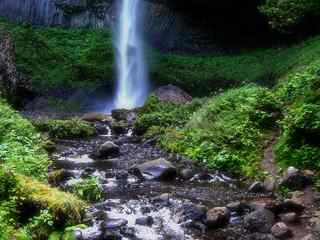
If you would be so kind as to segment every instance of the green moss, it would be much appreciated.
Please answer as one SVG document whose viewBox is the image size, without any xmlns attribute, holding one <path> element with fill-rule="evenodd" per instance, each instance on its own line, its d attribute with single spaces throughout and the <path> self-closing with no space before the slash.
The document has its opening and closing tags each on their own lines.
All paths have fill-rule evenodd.
<svg viewBox="0 0 320 240">
<path fill-rule="evenodd" d="M 32 179 L 21 175 L 17 175 L 18 184 L 17 191 L 17 196 L 24 202 L 30 202 L 44 209 L 48 209 L 53 219 L 52 221 L 57 224 L 61 225 L 61 223 L 74 225 L 80 223 L 82 215 L 86 207 L 86 204 L 71 194 L 63 192 L 55 188 L 52 188 L 45 184 Z"/>
<path fill-rule="evenodd" d="M 74 119 L 66 120 L 47 120 L 43 121 L 43 120 L 36 121 L 35 120 L 34 125 L 39 131 L 47 133 L 51 138 L 65 139 L 74 138 L 85 138 L 93 136 L 97 133 L 93 125 L 82 120 L 75 118 Z"/>
<path fill-rule="evenodd" d="M 75 28 L 71 29 L 57 28 L 39 28 L 28 25 L 16 25 L 0 19 L 0 27 L 8 31 L 11 35 L 14 41 L 16 52 L 17 69 L 26 74 L 32 79 L 34 88 L 42 90 L 56 88 L 91 88 L 103 85 L 111 84 L 113 76 L 113 46 L 110 32 L 104 29 L 97 29 Z"/>
<path fill-rule="evenodd" d="M 309 40 L 289 46 L 275 48 L 245 49 L 233 54 L 223 54 L 216 56 L 211 56 L 164 54 L 154 54 L 151 59 L 159 59 L 152 66 L 152 79 L 156 85 L 174 84 L 195 95 L 202 96 L 206 96 L 213 92 L 219 91 L 228 87 L 234 87 L 250 83 L 256 83 L 267 86 L 273 86 L 279 78 L 297 66 L 309 63 L 318 58 L 320 53 L 320 38 L 316 37 Z"/>
</svg>

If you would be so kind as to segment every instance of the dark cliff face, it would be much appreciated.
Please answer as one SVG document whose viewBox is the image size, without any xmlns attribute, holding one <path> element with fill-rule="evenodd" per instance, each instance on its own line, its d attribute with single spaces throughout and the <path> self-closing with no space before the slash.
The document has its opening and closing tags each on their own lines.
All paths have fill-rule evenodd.
<svg viewBox="0 0 320 240">
<path fill-rule="evenodd" d="M 0 0 L 0 15 L 7 17 L 12 20 L 18 22 L 28 22 L 34 25 L 48 26 L 81 27 L 79 26 L 92 27 L 112 27 L 116 21 L 117 1 L 113 0 Z M 212 48 L 212 43 L 208 37 L 208 34 L 195 24 L 190 20 L 190 16 L 187 16 L 175 8 L 171 1 L 163 0 L 143 0 L 144 8 L 144 17 L 145 19 L 143 28 L 147 38 L 152 45 L 163 50 L 199 51 L 201 49 Z"/>
<path fill-rule="evenodd" d="M 186 2 L 185 0 L 142 0 L 145 10 L 143 13 L 145 19 L 143 27 L 146 37 L 153 46 L 166 51 L 210 52 L 219 50 L 223 44 L 230 42 L 238 44 L 245 43 L 251 44 L 255 42 L 257 38 L 265 40 L 267 38 L 271 39 L 266 20 L 262 17 L 258 10 L 261 0 L 242 1 L 236 0 L 215 1 L 209 0 L 190 0 Z M 117 0 L 0 0 L 0 14 L 18 22 L 28 22 L 35 25 L 52 26 L 77 27 L 81 26 L 90 27 L 112 27 L 116 21 Z"/>
</svg>

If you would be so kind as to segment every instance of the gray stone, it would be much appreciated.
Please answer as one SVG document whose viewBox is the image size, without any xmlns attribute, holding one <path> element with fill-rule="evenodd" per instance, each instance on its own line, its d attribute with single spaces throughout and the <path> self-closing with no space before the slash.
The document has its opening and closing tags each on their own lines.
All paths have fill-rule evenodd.
<svg viewBox="0 0 320 240">
<path fill-rule="evenodd" d="M 128 224 L 128 221 L 124 219 L 108 219 L 103 225 L 104 228 L 109 230 L 113 229 L 117 229 Z"/>
<path fill-rule="evenodd" d="M 310 171 L 301 171 L 293 167 L 290 167 L 284 172 L 283 177 L 280 183 L 280 186 L 287 187 L 291 189 L 298 190 L 304 189 L 306 187 L 312 184 L 313 182 L 313 178 L 314 174 Z"/>
<path fill-rule="evenodd" d="M 178 87 L 177 87 L 173 85 L 166 85 L 168 86 L 163 86 L 157 89 L 156 90 L 154 93 L 159 99 L 160 101 L 173 103 L 176 104 L 185 104 L 192 101 L 192 97 L 187 93 Z"/>
<path fill-rule="evenodd" d="M 119 155 L 120 151 L 120 150 L 119 146 L 114 143 L 110 141 L 107 141 L 99 147 L 98 152 L 98 156 L 102 158 L 107 157 L 114 157 Z"/>
<path fill-rule="evenodd" d="M 254 182 L 249 188 L 248 191 L 254 193 L 258 193 L 265 192 L 264 186 L 263 183 L 262 183 L 258 181 Z"/>
<path fill-rule="evenodd" d="M 168 161 L 162 158 L 155 160 L 134 166 L 130 169 L 130 172 L 134 174 L 147 180 L 160 180 L 167 181 L 175 179 L 177 175 L 177 171 L 175 167 Z"/>
<path fill-rule="evenodd" d="M 183 169 L 180 173 L 180 174 L 182 178 L 182 179 L 187 180 L 191 179 L 194 175 L 194 174 L 192 169 Z"/>
<path fill-rule="evenodd" d="M 297 221 L 298 219 L 298 217 L 296 213 L 292 212 L 290 213 L 280 214 L 279 217 L 281 220 L 282 221 L 288 223 L 293 223 Z"/>
<path fill-rule="evenodd" d="M 259 209 L 249 214 L 244 217 L 244 225 L 246 229 L 252 232 L 269 233 L 272 227 L 275 223 L 275 215 L 270 211 L 266 209 L 262 208 Z"/>
<path fill-rule="evenodd" d="M 225 207 L 216 207 L 212 209 L 210 209 L 207 213 L 206 223 L 208 227 L 209 228 L 217 228 L 222 227 L 228 224 L 231 216 L 230 211 Z"/>
<path fill-rule="evenodd" d="M 271 229 L 272 234 L 276 237 L 280 239 L 287 239 L 291 237 L 292 236 L 292 232 L 285 223 L 281 222 L 277 223 L 276 223 Z"/>
</svg>

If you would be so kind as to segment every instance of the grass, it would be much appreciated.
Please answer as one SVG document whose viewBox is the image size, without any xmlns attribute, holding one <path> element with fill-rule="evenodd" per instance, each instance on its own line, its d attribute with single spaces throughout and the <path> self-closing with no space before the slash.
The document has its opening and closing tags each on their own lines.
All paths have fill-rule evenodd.
<svg viewBox="0 0 320 240">
<path fill-rule="evenodd" d="M 11 23 L 3 19 L 0 19 L 0 28 L 8 31 L 13 39 L 15 45 L 17 66 L 18 70 L 30 77 L 34 88 L 40 90 L 48 90 L 58 88 L 94 88 L 103 85 L 112 84 L 113 74 L 113 47 L 111 33 L 104 29 L 95 29 L 77 28 L 73 29 L 55 28 L 39 28 L 28 25 L 19 25 Z"/>
<path fill-rule="evenodd" d="M 158 54 L 152 56 L 158 60 L 153 64 L 151 75 L 155 85 L 161 85 L 170 83 L 178 86 L 198 96 L 206 96 L 227 87 L 235 87 L 244 85 L 248 83 L 257 83 L 266 86 L 274 86 L 279 78 L 297 66 L 309 63 L 318 58 L 320 53 L 320 37 L 315 37 L 310 39 L 290 46 L 275 48 L 255 49 L 247 50 L 245 49 L 234 54 L 224 54 L 217 56 L 208 56 L 165 54 L 167 55 Z"/>
</svg>

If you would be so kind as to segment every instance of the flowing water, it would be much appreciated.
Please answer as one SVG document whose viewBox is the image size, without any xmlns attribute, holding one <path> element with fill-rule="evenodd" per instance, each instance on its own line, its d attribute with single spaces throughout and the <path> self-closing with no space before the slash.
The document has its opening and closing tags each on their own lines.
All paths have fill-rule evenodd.
<svg viewBox="0 0 320 240">
<path fill-rule="evenodd" d="M 144 53 L 142 37 L 141 24 L 143 12 L 142 5 L 140 0 L 121 0 L 120 2 L 118 15 L 119 19 L 117 26 L 115 48 L 116 46 L 117 75 L 117 79 L 115 101 L 115 108 L 122 108 L 131 109 L 135 107 L 140 106 L 144 103 L 148 93 L 148 81 L 147 66 L 144 57 Z"/>
</svg>

